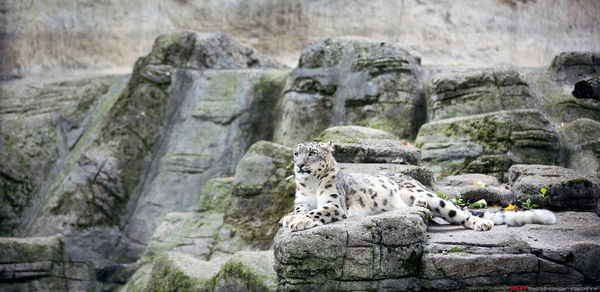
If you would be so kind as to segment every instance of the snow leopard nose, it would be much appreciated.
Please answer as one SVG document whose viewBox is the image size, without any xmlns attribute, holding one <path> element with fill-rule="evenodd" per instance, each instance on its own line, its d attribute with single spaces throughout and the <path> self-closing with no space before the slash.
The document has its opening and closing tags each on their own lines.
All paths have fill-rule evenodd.
<svg viewBox="0 0 600 292">
<path fill-rule="evenodd" d="M 302 170 L 302 168 L 306 165 L 304 163 L 301 163 L 297 164 L 297 165 L 300 170 Z"/>
</svg>

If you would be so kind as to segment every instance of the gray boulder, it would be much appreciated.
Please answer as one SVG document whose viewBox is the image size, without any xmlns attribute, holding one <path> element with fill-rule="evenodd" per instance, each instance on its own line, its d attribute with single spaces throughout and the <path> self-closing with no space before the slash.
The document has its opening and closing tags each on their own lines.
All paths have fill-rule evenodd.
<svg viewBox="0 0 600 292">
<path fill-rule="evenodd" d="M 555 80 L 560 81 L 573 82 L 595 74 L 600 74 L 600 52 L 572 51 L 567 52 L 562 52 L 554 57 L 550 66 L 550 70 L 553 74 Z"/>
<path fill-rule="evenodd" d="M 431 77 L 428 85 L 429 93 L 429 116 L 431 120 L 436 120 L 506 110 L 533 108 L 536 104 L 528 85 L 520 74 L 513 70 L 478 70 L 458 72 L 440 73 Z"/>
<path fill-rule="evenodd" d="M 578 119 L 568 124 L 560 130 L 567 152 L 567 166 L 580 172 L 587 173 L 600 173 L 600 122 L 583 118 L 585 119 Z"/>
<path fill-rule="evenodd" d="M 287 229 L 281 229 L 277 235 L 274 242 L 275 268 L 278 278 L 278 289 L 284 291 L 309 290 L 377 290 L 380 285 L 391 285 L 383 279 L 391 279 L 406 278 L 394 286 L 410 284 L 410 278 L 419 275 L 419 264 L 425 239 L 426 219 L 429 213 L 425 208 L 413 207 L 402 211 L 388 212 L 373 216 L 357 217 L 299 232 L 291 232 Z"/>
<path fill-rule="evenodd" d="M 177 252 L 168 252 L 156 261 L 149 272 L 145 281 L 138 282 L 139 286 L 130 284 L 127 291 L 258 291 L 275 291 L 276 286 L 272 252 L 242 252 L 232 255 L 230 259 L 223 263 L 203 261 Z"/>
<path fill-rule="evenodd" d="M 504 285 L 526 285 L 534 287 L 548 285 L 568 288 L 588 283 L 598 283 L 598 275 L 596 266 L 600 253 L 599 237 L 600 219 L 596 214 L 580 212 L 557 213 L 557 225 L 525 225 L 521 227 L 496 226 L 487 232 L 478 232 L 467 230 L 458 230 L 455 225 L 429 226 L 428 239 L 422 261 L 423 289 L 445 290 Z"/>
<path fill-rule="evenodd" d="M 514 196 L 509 185 L 504 184 L 500 184 L 497 178 L 493 176 L 481 174 L 464 174 L 445 177 L 438 185 L 438 189 L 446 195 L 454 197 L 458 194 L 460 194 L 465 202 L 473 203 L 483 199 L 490 205 L 506 205 L 510 203 L 514 203 Z"/>
<path fill-rule="evenodd" d="M 283 112 L 275 133 L 275 141 L 290 146 L 298 142 L 309 140 L 327 128 L 336 125 L 357 125 L 386 130 L 402 138 L 413 138 L 418 128 L 425 118 L 424 103 L 419 85 L 420 59 L 398 45 L 355 37 L 337 37 L 324 39 L 310 44 L 303 49 L 298 66 L 291 74 L 285 89 L 282 105 Z"/>
<path fill-rule="evenodd" d="M 356 173 L 377 174 L 383 172 L 402 173 L 412 177 L 431 189 L 435 188 L 436 186 L 433 173 L 430 169 L 422 166 L 381 163 L 339 163 L 340 168 L 352 173 Z"/>
<path fill-rule="evenodd" d="M 478 173 L 492 175 L 503 181 L 507 180 L 506 173 L 511 165 L 519 163 L 538 164 L 556 164 L 558 160 L 558 134 L 546 118 L 538 110 L 512 110 L 434 121 L 421 126 L 416 142 L 417 147 L 421 148 L 421 155 L 422 163 L 433 170 L 437 178 L 445 177 L 451 175 L 470 173 Z"/>
<path fill-rule="evenodd" d="M 63 252 L 61 239 L 60 235 L 51 237 L 23 238 L 0 238 L 0 285 L 3 291 L 53 291 L 68 290 L 69 281 L 65 276 L 65 265 L 63 261 Z"/>
<path fill-rule="evenodd" d="M 370 163 L 392 163 L 418 165 L 420 162 L 420 150 L 404 141 L 398 140 L 393 134 L 380 130 L 370 128 L 355 126 L 339 126 L 326 129 L 316 139 L 320 141 L 329 141 L 334 142 L 334 157 L 337 162 Z"/>
<path fill-rule="evenodd" d="M 591 175 L 587 175 L 568 169 L 556 166 L 540 165 L 514 165 L 509 169 L 508 178 L 517 199 L 526 199 L 530 198 L 533 202 L 545 208 L 559 210 L 574 210 L 597 211 L 598 201 L 600 197 L 600 179 L 597 174 Z M 541 188 L 546 188 L 550 198 L 544 201 L 539 195 Z"/>
<path fill-rule="evenodd" d="M 283 216 L 291 211 L 295 193 L 295 183 L 293 178 L 292 155 L 292 149 L 275 143 L 264 141 L 259 141 L 251 146 L 248 151 L 240 161 L 237 166 L 233 184 L 233 194 L 230 205 L 225 206 L 224 229 L 233 236 L 240 238 L 248 245 L 261 249 L 265 249 L 271 246 L 272 240 L 278 229 L 278 222 Z M 234 240 L 223 235 L 219 240 L 222 242 Z"/>
</svg>

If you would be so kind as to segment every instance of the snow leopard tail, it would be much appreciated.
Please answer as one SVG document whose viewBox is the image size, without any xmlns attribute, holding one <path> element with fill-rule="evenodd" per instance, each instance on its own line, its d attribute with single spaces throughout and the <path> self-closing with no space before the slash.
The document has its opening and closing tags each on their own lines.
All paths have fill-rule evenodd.
<svg viewBox="0 0 600 292">
<path fill-rule="evenodd" d="M 507 211 L 501 210 L 493 212 L 488 211 L 484 212 L 480 211 L 470 211 L 472 215 L 486 219 L 493 220 L 495 225 L 505 224 L 511 226 L 520 226 L 526 224 L 546 224 L 550 225 L 556 223 L 556 217 L 554 213 L 548 210 L 542 209 L 535 209 L 537 210 L 515 211 Z"/>
</svg>

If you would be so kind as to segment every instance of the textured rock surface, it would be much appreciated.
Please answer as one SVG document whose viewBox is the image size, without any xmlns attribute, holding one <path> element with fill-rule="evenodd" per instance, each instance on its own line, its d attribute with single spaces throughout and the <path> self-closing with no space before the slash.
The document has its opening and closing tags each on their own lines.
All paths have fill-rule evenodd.
<svg viewBox="0 0 600 292">
<path fill-rule="evenodd" d="M 466 173 L 479 173 L 493 175 L 503 181 L 507 181 L 506 172 L 512 164 L 523 163 L 554 164 L 558 163 L 558 136 L 551 124 L 536 110 L 512 110 L 435 121 L 422 125 L 415 144 L 422 149 L 422 163 L 433 170 L 437 177 Z"/>
<path fill-rule="evenodd" d="M 589 76 L 600 74 L 600 51 L 593 52 L 579 51 L 570 51 L 568 52 L 563 52 L 554 57 L 550 66 L 550 70 L 554 75 L 555 80 L 560 81 L 574 82 Z"/>
<path fill-rule="evenodd" d="M 600 195 L 600 178 L 597 173 L 591 175 L 587 175 L 568 169 L 556 166 L 540 165 L 513 165 L 509 170 L 508 177 L 518 198 L 523 199 L 530 198 L 539 205 L 549 209 L 562 210 L 575 210 L 595 211 L 600 212 L 597 208 Z M 540 198 L 539 193 L 541 188 L 546 188 L 550 198 L 543 202 Z"/>
<path fill-rule="evenodd" d="M 303 50 L 298 66 L 291 74 L 285 89 L 282 106 L 283 114 L 275 133 L 275 141 L 287 145 L 311 139 L 330 126 L 347 124 L 371 127 L 388 131 L 401 138 L 414 137 L 419 126 L 424 121 L 423 100 L 419 84 L 420 68 L 420 59 L 414 56 L 405 49 L 395 44 L 374 41 L 362 38 L 348 37 L 322 39 L 309 45 Z"/>
<path fill-rule="evenodd" d="M 272 269 L 273 261 L 273 255 L 271 251 L 264 252 L 241 252 L 236 254 L 224 263 L 217 263 L 204 261 L 176 252 L 169 252 L 157 260 L 153 266 L 147 282 L 144 287 L 136 286 L 129 286 L 130 291 L 175 291 L 275 291 L 276 284 L 275 279 L 275 274 Z"/>
<path fill-rule="evenodd" d="M 558 214 L 557 225 L 527 225 L 519 227 L 495 226 L 490 232 L 480 233 L 468 230 L 457 231 L 455 226 L 430 226 L 428 234 L 428 239 L 423 260 L 423 275 L 426 279 L 423 289 L 458 289 L 467 286 L 530 285 L 561 285 L 565 286 L 598 283 L 598 276 L 594 261 L 597 261 L 600 249 L 598 231 L 599 217 L 592 213 L 565 212 Z"/>
<path fill-rule="evenodd" d="M 458 194 L 460 194 L 464 200 L 473 203 L 483 199 L 490 205 L 506 205 L 515 202 L 515 197 L 509 185 L 504 184 L 500 184 L 496 177 L 482 174 L 464 174 L 445 177 L 442 181 L 439 182 L 439 190 L 450 197 L 454 197 Z"/>
<path fill-rule="evenodd" d="M 382 172 L 402 173 L 411 176 L 428 187 L 433 188 L 435 187 L 435 183 L 432 171 L 426 167 L 410 165 L 406 165 L 383 163 L 339 163 L 340 168 L 344 169 L 350 172 L 374 174 Z"/>
<path fill-rule="evenodd" d="M 556 52 L 571 50 L 599 50 L 597 35 L 600 28 L 597 1 L 503 1 L 487 0 L 474 3 L 468 0 L 448 1 L 407 1 L 363 0 L 350 2 L 312 1 L 295 2 L 263 0 L 244 1 L 236 0 L 225 2 L 199 1 L 117 0 L 108 2 L 51 0 L 40 2 L 11 1 L 2 1 L 3 17 L 0 24 L 1 39 L 0 76 L 11 76 L 33 72 L 47 72 L 48 68 L 76 68 L 130 66 L 138 57 L 148 51 L 157 35 L 167 32 L 193 28 L 208 31 L 222 31 L 261 50 L 284 58 L 293 66 L 300 51 L 308 42 L 335 35 L 356 35 L 388 41 L 393 41 L 419 48 L 421 54 L 428 63 L 485 66 L 512 64 L 520 66 L 546 66 Z M 360 18 L 360 25 L 354 22 Z"/>
<path fill-rule="evenodd" d="M 393 134 L 379 130 L 370 128 L 355 126 L 339 126 L 326 129 L 316 139 L 325 142 L 334 142 L 334 157 L 337 162 L 370 163 L 392 163 L 418 165 L 420 162 L 420 150 L 415 147 L 397 139 Z"/>
<path fill-rule="evenodd" d="M 52 164 L 63 159 L 80 139 L 83 132 L 89 125 L 89 119 L 85 119 L 87 112 L 96 112 L 102 96 L 108 92 L 111 84 L 121 77 L 115 76 L 102 77 L 29 86 L 25 84 L 12 84 L 0 87 L 0 144 L 0 192 L 0 235 L 14 234 L 14 230 L 21 222 L 21 217 L 39 192 L 48 173 L 54 170 Z"/>
<path fill-rule="evenodd" d="M 561 133 L 564 137 L 567 151 L 566 158 L 568 167 L 584 173 L 600 173 L 600 122 L 588 119 L 577 119 L 560 130 Z"/>
<path fill-rule="evenodd" d="M 478 232 L 451 225 L 432 225 L 426 233 L 416 232 L 415 226 L 408 228 L 404 225 L 407 221 L 406 214 L 396 212 L 347 220 L 297 233 L 280 232 L 276 238 L 275 256 L 279 290 L 323 289 L 350 290 L 444 290 L 463 289 L 467 287 L 495 287 L 509 285 L 546 286 L 598 285 L 599 281 L 596 265 L 600 253 L 599 237 L 600 219 L 594 213 L 576 212 L 559 213 L 557 225 L 527 225 L 520 227 L 496 226 L 489 232 Z M 419 239 L 408 247 L 394 246 L 415 239 Z M 416 225 L 425 227 L 422 222 Z M 404 233 L 411 230 L 410 236 Z"/>
<path fill-rule="evenodd" d="M 278 230 L 278 221 L 286 214 L 291 211 L 294 198 L 295 186 L 293 178 L 292 155 L 292 149 L 272 142 L 260 141 L 252 145 L 238 164 L 234 180 L 233 195 L 230 203 L 225 209 L 225 224 L 220 241 L 229 241 L 233 239 L 224 237 L 224 233 L 243 239 L 247 244 L 257 248 L 266 249 L 272 244 L 272 239 Z"/>
<path fill-rule="evenodd" d="M 415 206 L 399 212 L 389 212 L 379 215 L 363 217 L 357 217 L 299 232 L 291 232 L 285 228 L 280 231 L 275 239 L 275 267 L 278 277 L 278 288 L 283 291 L 306 290 L 377 290 L 380 285 L 386 285 L 385 279 L 404 278 L 398 281 L 410 286 L 410 277 L 418 275 L 420 259 L 422 255 L 426 226 L 425 221 L 429 211 Z"/>
<path fill-rule="evenodd" d="M 530 92 L 529 86 L 518 72 L 510 70 L 477 70 L 452 73 L 444 73 L 436 74 L 429 80 L 429 120 L 435 120 L 486 113 L 495 111 L 532 108 L 535 104 L 534 99 Z"/>
<path fill-rule="evenodd" d="M 52 237 L 24 238 L 0 238 L 0 285 L 3 291 L 57 291 L 68 290 L 69 286 L 65 273 L 65 265 L 63 261 L 63 252 L 61 238 L 57 236 Z"/>
</svg>

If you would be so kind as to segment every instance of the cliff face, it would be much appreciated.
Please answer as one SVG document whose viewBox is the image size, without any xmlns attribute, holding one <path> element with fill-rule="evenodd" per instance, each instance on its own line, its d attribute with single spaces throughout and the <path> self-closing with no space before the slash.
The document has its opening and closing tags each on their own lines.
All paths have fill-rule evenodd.
<svg viewBox="0 0 600 292">
<path fill-rule="evenodd" d="M 471 1 L 463 0 L 427 1 L 408 0 L 312 1 L 241 0 L 221 1 L 178 0 L 161 1 L 157 0 L 74 1 L 62 0 L 36 1 L 6 0 L 0 4 L 0 78 L 9 78 L 20 75 L 41 74 L 50 70 L 130 68 L 137 57 L 147 53 L 157 35 L 178 30 L 191 29 L 204 32 L 222 31 L 245 43 L 272 55 L 289 65 L 294 65 L 303 46 L 310 42 L 326 37 L 346 35 L 356 35 L 384 41 L 397 42 L 414 49 L 425 60 L 424 64 L 464 64 L 472 66 L 486 66 L 502 64 L 529 66 L 542 66 L 558 52 L 572 50 L 600 50 L 600 4 L 596 1 L 547 1 L 501 0 Z"/>
</svg>

